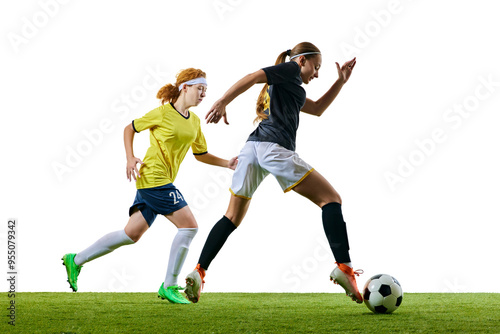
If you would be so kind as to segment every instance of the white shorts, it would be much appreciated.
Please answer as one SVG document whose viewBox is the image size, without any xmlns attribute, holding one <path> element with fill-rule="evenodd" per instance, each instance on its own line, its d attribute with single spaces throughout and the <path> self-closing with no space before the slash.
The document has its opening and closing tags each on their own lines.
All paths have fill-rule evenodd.
<svg viewBox="0 0 500 334">
<path fill-rule="evenodd" d="M 238 164 L 233 176 L 230 190 L 234 196 L 250 199 L 264 178 L 269 174 L 274 175 L 284 192 L 289 191 L 313 171 L 313 168 L 300 158 L 296 152 L 287 149 L 275 143 L 267 142 L 248 141 L 243 148 L 238 156 Z"/>
</svg>

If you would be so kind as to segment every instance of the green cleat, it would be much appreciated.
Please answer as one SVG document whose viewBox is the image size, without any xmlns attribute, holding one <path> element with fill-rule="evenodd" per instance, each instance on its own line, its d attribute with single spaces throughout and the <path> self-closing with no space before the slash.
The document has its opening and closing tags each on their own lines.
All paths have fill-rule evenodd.
<svg viewBox="0 0 500 334">
<path fill-rule="evenodd" d="M 165 289 L 164 287 L 164 283 L 163 282 L 158 292 L 158 298 L 165 299 L 166 299 L 170 302 L 176 304 L 188 304 L 192 303 L 182 296 L 182 294 L 178 291 L 184 289 L 178 286 L 179 285 L 170 286 Z"/>
<path fill-rule="evenodd" d="M 78 276 L 80 272 L 83 265 L 77 266 L 74 261 L 74 257 L 77 255 L 73 253 L 68 253 L 70 254 L 66 254 L 62 257 L 63 263 L 63 264 L 66 268 L 68 278 L 68 282 L 70 285 L 71 289 L 75 292 L 78 290 L 77 283 Z"/>
</svg>

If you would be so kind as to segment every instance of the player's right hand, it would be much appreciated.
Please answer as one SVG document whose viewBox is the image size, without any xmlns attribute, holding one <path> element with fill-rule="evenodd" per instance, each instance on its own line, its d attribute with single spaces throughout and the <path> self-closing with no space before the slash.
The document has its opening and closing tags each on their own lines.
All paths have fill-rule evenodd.
<svg viewBox="0 0 500 334">
<path fill-rule="evenodd" d="M 136 174 L 140 179 L 140 174 L 138 169 L 137 168 L 137 164 L 144 164 L 139 158 L 133 157 L 131 158 L 127 158 L 127 163 L 126 172 L 127 178 L 130 183 L 132 176 L 135 181 L 136 181 Z"/>
<path fill-rule="evenodd" d="M 207 123 L 215 123 L 217 124 L 221 118 L 223 118 L 225 124 L 229 124 L 227 120 L 226 110 L 225 109 L 226 105 L 220 100 L 219 100 L 214 103 L 214 104 L 210 110 L 206 115 L 205 119 L 207 120 Z"/>
</svg>

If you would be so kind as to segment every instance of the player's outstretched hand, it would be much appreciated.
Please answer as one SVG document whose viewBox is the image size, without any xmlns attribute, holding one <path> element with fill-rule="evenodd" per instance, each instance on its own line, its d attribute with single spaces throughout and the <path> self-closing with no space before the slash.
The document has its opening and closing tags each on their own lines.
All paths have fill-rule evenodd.
<svg viewBox="0 0 500 334">
<path fill-rule="evenodd" d="M 138 178 L 139 177 L 141 176 L 138 169 L 137 168 L 137 164 L 144 164 L 139 158 L 133 157 L 131 158 L 127 158 L 127 166 L 126 170 L 127 178 L 130 182 L 132 177 L 136 182 L 136 174 Z"/>
<path fill-rule="evenodd" d="M 235 170 L 237 166 L 238 162 L 238 158 L 237 156 L 232 158 L 228 161 L 228 168 L 233 169 L 231 170 Z"/>
<path fill-rule="evenodd" d="M 207 123 L 218 123 L 221 118 L 223 118 L 225 124 L 229 124 L 227 120 L 226 109 L 225 111 L 226 105 L 221 100 L 217 100 L 214 104 L 210 110 L 207 114 L 205 118 L 207 121 Z"/>
<path fill-rule="evenodd" d="M 349 78 L 356 63 L 356 58 L 355 56 L 352 60 L 345 62 L 341 68 L 337 62 L 336 62 L 339 78 L 341 80 L 345 83 L 347 82 Z"/>
</svg>

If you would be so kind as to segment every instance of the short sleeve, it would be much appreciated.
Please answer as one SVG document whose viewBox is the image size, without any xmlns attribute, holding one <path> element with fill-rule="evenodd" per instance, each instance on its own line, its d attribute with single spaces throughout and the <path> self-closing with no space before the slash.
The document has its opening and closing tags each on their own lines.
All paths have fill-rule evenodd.
<svg viewBox="0 0 500 334">
<path fill-rule="evenodd" d="M 196 137 L 194 141 L 191 146 L 193 154 L 196 155 L 200 155 L 208 153 L 207 148 L 207 144 L 199 123 L 198 121 L 197 133 Z"/>
<path fill-rule="evenodd" d="M 269 85 L 279 85 L 279 84 L 291 82 L 296 80 L 300 73 L 300 66 L 295 62 L 288 62 L 286 63 L 282 63 L 277 65 L 264 68 L 263 69 L 266 75 L 267 79 Z"/>
<path fill-rule="evenodd" d="M 158 125 L 162 122 L 163 116 L 163 107 L 165 106 L 161 106 L 157 108 L 152 110 L 143 116 L 143 117 L 133 120 L 132 125 L 134 129 L 136 132 L 140 132 L 144 130 L 152 128 Z"/>
</svg>

